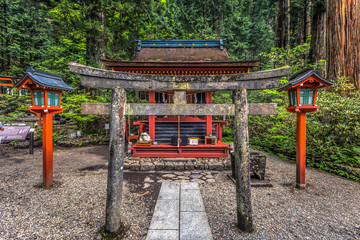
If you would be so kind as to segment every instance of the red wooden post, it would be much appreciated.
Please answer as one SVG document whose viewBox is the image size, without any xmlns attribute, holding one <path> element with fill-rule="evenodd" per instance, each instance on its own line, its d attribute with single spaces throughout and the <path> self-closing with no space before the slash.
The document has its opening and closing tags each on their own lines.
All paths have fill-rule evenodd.
<svg viewBox="0 0 360 240">
<path fill-rule="evenodd" d="M 41 114 L 40 113 L 36 113 L 37 119 L 38 117 L 37 126 L 40 127 L 41 127 Z"/>
<path fill-rule="evenodd" d="M 149 118 L 149 134 L 151 138 L 151 139 L 155 140 L 155 117 L 154 115 L 150 115 Z M 149 103 L 155 103 L 155 92 L 149 92 Z"/>
<path fill-rule="evenodd" d="M 222 142 L 222 124 L 218 124 L 218 136 L 217 136 L 220 142 L 221 140 Z"/>
<path fill-rule="evenodd" d="M 53 185 L 53 138 L 52 134 L 53 134 L 52 114 L 47 113 L 43 113 L 45 114 L 42 114 L 43 118 L 43 185 L 47 187 Z"/>
<path fill-rule="evenodd" d="M 306 113 L 304 112 L 298 112 L 297 115 L 297 135 L 296 142 L 297 146 L 296 163 L 296 187 L 300 189 L 306 189 Z"/>
<path fill-rule="evenodd" d="M 212 134 L 212 117 L 211 115 L 207 115 L 206 118 L 206 135 L 208 136 Z M 206 104 L 211 104 L 212 102 L 212 92 L 206 92 Z"/>
</svg>

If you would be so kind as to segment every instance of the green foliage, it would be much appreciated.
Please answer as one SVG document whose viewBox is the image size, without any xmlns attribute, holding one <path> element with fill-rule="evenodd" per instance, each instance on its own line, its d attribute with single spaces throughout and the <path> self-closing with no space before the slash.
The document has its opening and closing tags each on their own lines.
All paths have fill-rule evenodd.
<svg viewBox="0 0 360 240">
<path fill-rule="evenodd" d="M 0 3 L 1 18 L 0 19 L 0 42 L 1 46 L 0 51 L 0 75 L 22 76 L 24 71 L 29 65 L 36 66 L 48 56 L 48 48 L 51 44 L 51 41 L 49 37 L 51 32 L 51 25 L 46 18 L 46 12 L 45 12 L 42 4 L 35 6 L 30 5 L 28 1 L 18 0 L 2 0 Z"/>
<path fill-rule="evenodd" d="M 54 143 L 55 143 L 63 139 L 65 137 L 61 134 L 55 133 L 53 133 L 53 139 Z"/>
<path fill-rule="evenodd" d="M 291 66 L 291 73 L 295 73 L 303 69 L 308 67 L 312 67 L 316 70 L 321 71 L 325 71 L 326 67 L 325 60 L 321 60 L 317 62 L 313 63 L 307 58 L 310 51 L 310 45 L 311 37 L 308 37 L 306 43 L 302 44 L 303 45 L 298 45 L 293 48 L 287 47 L 289 48 L 272 48 L 272 51 L 269 53 L 261 53 L 261 55 L 269 59 L 269 63 L 268 68 L 278 68 L 284 66 Z"/>
<path fill-rule="evenodd" d="M 358 180 L 356 176 L 326 163 L 344 164 L 354 167 L 360 167 L 360 154 L 358 146 L 360 145 L 360 92 L 355 90 L 353 85 L 348 83 L 347 79 L 342 78 L 337 80 L 336 84 L 330 90 L 319 90 L 317 104 L 322 108 L 317 112 L 307 114 L 307 165 L 312 166 L 350 178 Z M 279 93 L 274 90 L 266 90 L 262 91 L 250 92 L 248 98 L 250 102 L 272 102 L 278 104 L 278 114 L 275 116 L 249 116 L 249 126 L 250 144 L 252 147 L 276 154 L 281 157 L 295 162 L 296 152 L 296 114 L 289 113 L 285 110 L 288 104 L 287 93 Z M 311 64 L 307 61 L 297 59 L 308 47 L 306 43 L 304 46 L 299 46 L 292 49 L 283 50 L 274 49 L 274 53 L 268 54 L 271 58 L 271 62 L 278 64 L 277 66 L 292 64 L 292 73 L 307 67 L 323 65 L 320 63 Z M 283 83 L 288 82 L 284 79 Z"/>
<path fill-rule="evenodd" d="M 74 94 L 66 96 L 66 98 L 62 100 L 62 107 L 64 108 L 64 112 L 60 115 L 67 117 L 66 118 L 77 123 L 77 128 L 82 130 L 85 133 L 97 132 L 101 128 L 99 123 L 100 117 L 96 115 L 81 115 L 81 103 L 89 103 L 104 102 L 104 98 L 98 97 L 97 96 L 97 100 L 91 100 L 89 92 L 86 94 Z"/>
<path fill-rule="evenodd" d="M 31 99 L 30 94 L 26 95 L 24 94 L 21 96 L 18 95 L 18 91 L 17 89 L 13 89 L 14 95 L 0 94 L 0 121 L 3 123 L 9 123 L 20 117 L 24 115 L 24 110 L 25 108 L 27 112 L 29 108 L 24 105 L 31 103 Z"/>
</svg>

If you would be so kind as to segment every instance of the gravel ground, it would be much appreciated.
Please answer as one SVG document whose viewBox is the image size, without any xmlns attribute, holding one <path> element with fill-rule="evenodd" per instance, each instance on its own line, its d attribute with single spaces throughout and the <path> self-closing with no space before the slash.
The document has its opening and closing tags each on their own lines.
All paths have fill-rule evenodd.
<svg viewBox="0 0 360 240">
<path fill-rule="evenodd" d="M 256 231 L 251 234 L 240 232 L 236 227 L 236 216 L 235 185 L 227 179 L 226 172 L 216 175 L 216 183 L 204 185 L 201 190 L 214 239 L 360 239 L 360 184 L 331 174 L 312 169 L 307 169 L 307 180 L 308 186 L 307 190 L 298 190 L 294 188 L 295 174 L 295 164 L 285 162 L 274 156 L 268 155 L 266 174 L 273 184 L 273 188 L 252 188 L 253 215 Z"/>
<path fill-rule="evenodd" d="M 4 157 L 0 153 L 0 239 L 94 239 L 104 222 L 106 195 L 106 178 L 107 146 L 94 146 L 79 148 L 54 148 L 54 176 L 55 186 L 50 189 L 36 187 L 42 180 L 42 149 L 36 149 L 34 155 L 27 155 L 27 149 L 9 151 L 10 156 Z M 295 164 L 287 163 L 273 156 L 269 156 L 267 163 L 267 176 L 275 187 L 269 188 L 252 188 L 253 214 L 256 230 L 253 234 L 241 233 L 236 227 L 235 185 L 225 176 L 229 171 L 213 174 L 217 182 L 202 185 L 201 190 L 214 239 L 360 239 L 360 184 L 326 173 L 308 168 L 307 175 L 309 186 L 306 191 L 294 189 L 295 171 Z M 158 180 L 162 178 L 160 173 L 125 172 L 124 178 L 123 211 L 123 221 L 131 228 L 125 239 L 145 239 L 160 187 Z M 148 181 L 144 182 L 145 178 L 155 181 Z"/>
<path fill-rule="evenodd" d="M 97 146 L 95 147 L 73 148 L 54 148 L 54 188 L 46 189 L 37 187 L 42 181 L 42 149 L 35 149 L 35 155 L 27 155 L 27 149 L 10 151 L 10 156 L 0 158 L 0 239 L 95 239 L 98 232 L 105 222 L 106 185 L 107 177 L 106 165 L 108 146 Z M 161 184 L 156 182 L 144 189 L 144 179 L 147 175 L 154 179 L 158 178 L 156 173 L 140 173 L 126 172 L 124 176 L 123 213 L 123 220 L 130 228 L 126 239 L 142 239 L 146 235 Z"/>
</svg>

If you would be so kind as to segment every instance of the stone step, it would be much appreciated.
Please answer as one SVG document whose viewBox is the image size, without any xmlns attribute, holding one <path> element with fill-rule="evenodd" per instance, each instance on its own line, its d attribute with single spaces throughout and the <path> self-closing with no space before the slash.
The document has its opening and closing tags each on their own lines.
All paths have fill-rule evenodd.
<svg viewBox="0 0 360 240">
<path fill-rule="evenodd" d="M 164 182 L 162 184 L 154 212 L 146 239 L 149 240 L 161 240 L 165 239 L 174 240 L 178 239 L 181 240 L 208 240 L 213 239 L 210 227 L 207 218 L 200 190 L 198 183 L 180 183 Z"/>
</svg>

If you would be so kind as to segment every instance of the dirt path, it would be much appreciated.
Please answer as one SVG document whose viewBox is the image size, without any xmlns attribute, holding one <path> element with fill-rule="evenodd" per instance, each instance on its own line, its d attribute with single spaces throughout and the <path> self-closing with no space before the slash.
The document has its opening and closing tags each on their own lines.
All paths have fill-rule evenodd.
<svg viewBox="0 0 360 240">
<path fill-rule="evenodd" d="M 98 231 L 104 223 L 106 198 L 107 162 L 108 146 L 95 146 L 79 148 L 54 148 L 54 179 L 55 187 L 51 189 L 45 189 L 36 187 L 42 180 L 42 149 L 36 149 L 34 155 L 27 154 L 28 149 L 10 150 L 10 157 L 0 158 L 0 239 L 92 239 L 96 236 Z M 154 173 L 139 173 L 128 172 L 124 173 L 123 220 L 130 228 L 127 239 L 140 239 L 146 236 L 147 231 L 160 187 L 160 183 L 153 182 L 144 190 L 144 179 L 147 175 L 155 180 L 158 174 Z"/>
<path fill-rule="evenodd" d="M 92 146 L 79 148 L 54 148 L 54 174 L 55 188 L 45 189 L 36 187 L 42 180 L 42 149 L 35 149 L 35 155 L 27 155 L 28 149 L 11 150 L 9 157 L 0 157 L 0 239 L 93 239 L 104 222 L 105 216 L 107 164 L 108 146 Z M 269 155 L 267 163 L 267 178 L 271 179 L 274 188 L 252 188 L 253 209 L 256 231 L 252 234 L 241 233 L 236 229 L 235 188 L 232 182 L 226 177 L 227 171 L 215 174 L 216 183 L 208 183 L 201 186 L 201 190 L 214 239 L 360 239 L 360 184 L 346 179 L 313 169 L 306 170 L 309 187 L 305 192 L 294 189 L 295 173 L 295 165 Z M 145 239 L 160 186 L 156 181 L 161 173 L 126 172 L 124 176 L 123 221 L 131 227 L 126 239 Z M 151 183 L 144 184 L 145 177 L 153 179 Z"/>
<path fill-rule="evenodd" d="M 360 239 L 360 183 L 345 179 L 338 176 L 312 169 L 307 168 L 307 176 L 308 190 L 295 190 L 295 164 L 286 162 L 279 158 L 268 154 L 266 176 L 273 184 L 273 188 L 252 188 L 253 215 L 256 231 L 251 234 L 241 233 L 236 227 L 236 213 L 235 190 L 234 184 L 229 182 L 225 174 L 219 174 L 214 185 L 206 185 L 201 188 L 209 220 L 213 233 L 214 239 L 337 239 Z"/>
</svg>

